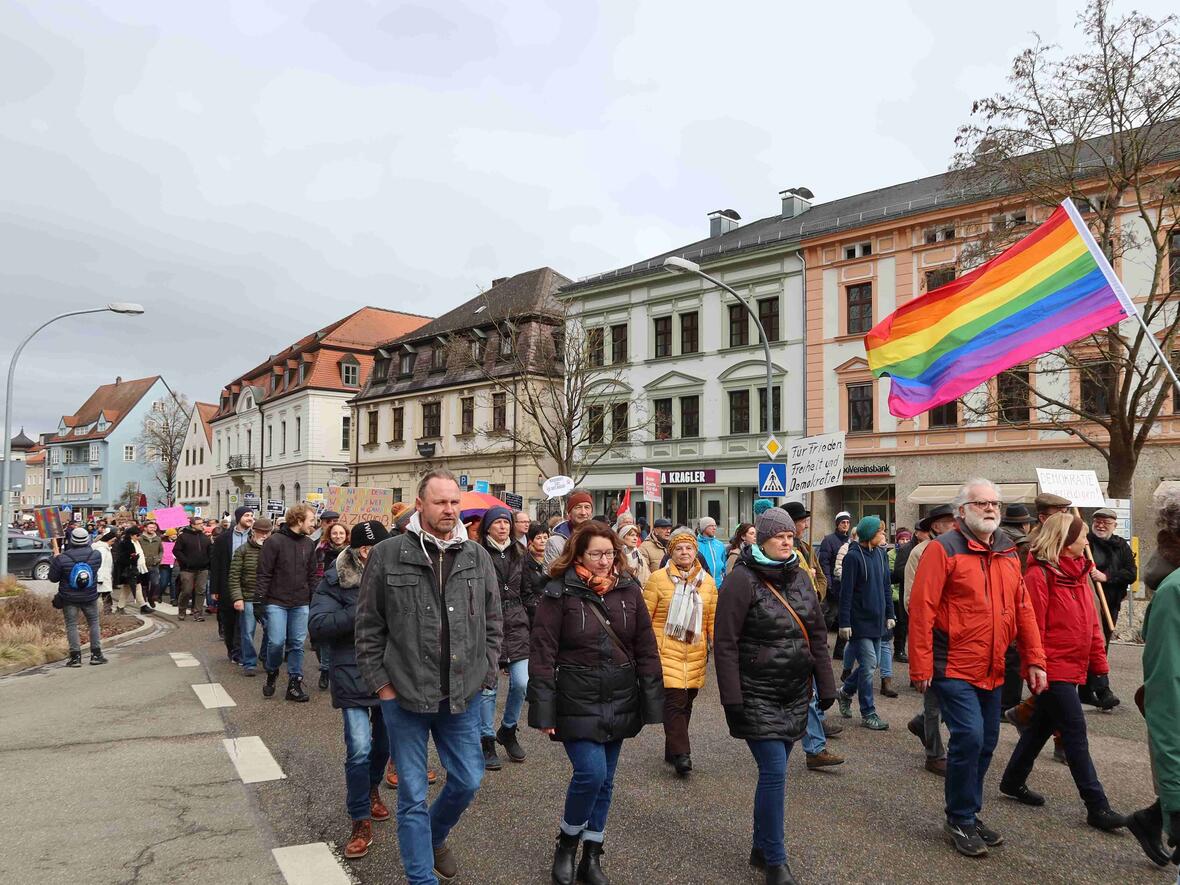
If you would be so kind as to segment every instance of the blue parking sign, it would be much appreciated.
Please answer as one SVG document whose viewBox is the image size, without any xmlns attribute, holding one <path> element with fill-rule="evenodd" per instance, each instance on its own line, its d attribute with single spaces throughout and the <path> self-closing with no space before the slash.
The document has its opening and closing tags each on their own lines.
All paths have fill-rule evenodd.
<svg viewBox="0 0 1180 885">
<path fill-rule="evenodd" d="M 758 464 L 758 496 L 771 498 L 782 497 L 786 494 L 786 473 L 787 467 L 786 463 L 762 462 Z"/>
</svg>

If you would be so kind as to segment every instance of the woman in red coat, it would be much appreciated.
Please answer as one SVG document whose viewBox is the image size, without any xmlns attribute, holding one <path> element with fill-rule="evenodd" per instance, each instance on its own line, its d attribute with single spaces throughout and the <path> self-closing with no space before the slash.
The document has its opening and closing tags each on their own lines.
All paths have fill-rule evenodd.
<svg viewBox="0 0 1180 885">
<path fill-rule="evenodd" d="M 1092 565 L 1083 556 L 1087 539 L 1085 523 L 1078 517 L 1061 512 L 1047 519 L 1029 550 L 1029 566 L 1024 578 L 1035 613 L 1047 662 L 1048 689 L 1038 696 L 1031 722 L 1022 735 L 1005 770 L 1000 785 L 1000 792 L 1030 806 L 1042 806 L 1046 799 L 1025 784 L 1039 753 L 1053 732 L 1059 732 L 1072 777 L 1087 808 L 1087 823 L 1107 832 L 1125 826 L 1125 818 L 1112 811 L 1089 754 L 1085 720 L 1077 689 L 1087 681 L 1087 673 L 1108 674 L 1109 666 L 1088 576 Z"/>
</svg>

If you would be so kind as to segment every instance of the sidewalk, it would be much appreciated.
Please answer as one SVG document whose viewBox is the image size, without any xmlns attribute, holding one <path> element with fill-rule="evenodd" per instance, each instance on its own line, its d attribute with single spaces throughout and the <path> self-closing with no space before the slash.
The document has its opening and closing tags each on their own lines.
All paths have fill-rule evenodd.
<svg viewBox="0 0 1180 885">
<path fill-rule="evenodd" d="M 108 665 L 72 670 L 53 665 L 33 674 L 0 679 L 0 805 L 5 844 L 0 856 L 0 883 L 163 883 L 192 882 L 283 883 L 270 849 L 274 842 L 223 745 L 225 730 L 221 709 L 205 709 L 191 685 L 212 682 L 204 666 L 180 667 L 154 641 L 110 649 Z"/>
</svg>

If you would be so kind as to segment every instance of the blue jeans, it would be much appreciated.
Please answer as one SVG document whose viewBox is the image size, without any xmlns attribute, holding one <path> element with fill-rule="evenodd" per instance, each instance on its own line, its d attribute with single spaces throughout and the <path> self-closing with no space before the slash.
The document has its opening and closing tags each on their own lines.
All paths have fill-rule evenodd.
<svg viewBox="0 0 1180 885">
<path fill-rule="evenodd" d="M 267 624 L 266 669 L 268 673 L 277 672 L 284 660 L 284 647 L 287 652 L 286 658 L 289 677 L 302 677 L 302 667 L 304 655 L 303 645 L 306 638 L 309 612 L 309 606 L 288 607 L 268 604 L 266 608 Z"/>
<path fill-rule="evenodd" d="M 379 706 L 342 708 L 346 752 L 345 767 L 347 807 L 351 820 L 371 819 L 370 790 L 381 783 L 386 762 L 389 757 L 389 746 L 382 712 Z"/>
<path fill-rule="evenodd" d="M 758 768 L 758 777 L 754 800 L 753 829 L 753 844 L 761 850 L 768 865 L 781 865 L 787 862 L 784 831 L 785 821 L 785 790 L 788 758 L 793 744 L 789 741 L 777 740 L 746 740 Z"/>
<path fill-rule="evenodd" d="M 804 750 L 807 755 L 814 755 L 823 751 L 827 743 L 823 727 L 824 716 L 818 705 L 818 688 L 813 677 L 812 686 L 812 695 L 808 710 L 806 732 L 802 740 Z"/>
<path fill-rule="evenodd" d="M 401 708 L 396 701 L 382 701 L 381 706 L 393 759 L 398 774 L 397 815 L 399 848 L 407 880 L 412 885 L 438 885 L 433 870 L 433 848 L 441 845 L 473 799 L 483 777 L 484 761 L 479 738 L 479 706 L 473 696 L 463 713 L 453 714 L 448 701 L 443 701 L 435 713 L 414 713 Z M 440 761 L 447 774 L 444 786 L 432 805 L 427 808 L 427 738 L 431 734 L 434 739 Z"/>
<path fill-rule="evenodd" d="M 851 696 L 856 690 L 861 715 L 864 719 L 876 712 L 873 689 L 873 681 L 881 651 L 881 639 L 853 638 L 847 645 L 858 664 L 843 685 L 842 690 L 846 696 Z M 846 660 L 849 653 L 846 649 Z"/>
<path fill-rule="evenodd" d="M 891 634 L 889 637 L 883 637 L 880 642 L 879 666 L 881 678 L 892 678 L 893 674 L 894 642 Z"/>
<path fill-rule="evenodd" d="M 998 739 L 1000 719 L 1000 689 L 984 690 L 963 680 L 937 677 L 933 681 L 933 688 L 938 694 L 942 717 L 950 733 L 947 752 L 947 765 L 945 783 L 946 818 L 950 823 L 962 826 L 972 825 L 983 805 L 983 783 Z"/>
<path fill-rule="evenodd" d="M 258 623 L 256 619 L 253 604 L 246 600 L 242 611 L 238 615 L 238 622 L 241 638 L 241 647 L 242 665 L 246 668 L 255 668 L 258 662 L 259 653 L 255 645 L 254 637 Z M 266 654 L 267 638 L 266 624 L 264 620 L 261 625 L 262 629 L 262 639 L 261 648 Z"/>
<path fill-rule="evenodd" d="M 316 647 L 316 652 L 320 672 L 325 673 L 329 672 L 331 661 L 331 645 L 325 642 Z"/>
<path fill-rule="evenodd" d="M 505 704 L 502 722 L 503 727 L 510 729 L 517 725 L 525 697 L 528 680 L 528 658 L 508 664 L 509 689 Z M 497 689 L 484 689 L 481 694 L 480 706 L 481 710 L 481 736 L 492 738 L 495 734 L 494 722 L 497 696 Z"/>
<path fill-rule="evenodd" d="M 172 566 L 161 565 L 159 568 L 159 595 L 162 600 L 166 594 L 172 605 L 176 605 L 178 589 L 174 581 L 174 572 Z"/>
<path fill-rule="evenodd" d="M 568 787 L 560 830 L 569 835 L 579 835 L 587 842 L 602 842 L 613 791 L 614 776 L 623 740 L 602 743 L 586 740 L 564 741 L 564 749 L 573 767 L 573 773 Z"/>
</svg>

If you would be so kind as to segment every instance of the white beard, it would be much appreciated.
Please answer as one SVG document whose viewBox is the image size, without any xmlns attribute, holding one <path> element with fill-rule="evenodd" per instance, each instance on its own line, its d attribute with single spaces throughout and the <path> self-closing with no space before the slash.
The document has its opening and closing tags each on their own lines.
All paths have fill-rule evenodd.
<svg viewBox="0 0 1180 885">
<path fill-rule="evenodd" d="M 991 536 L 997 529 L 1000 517 L 989 514 L 980 515 L 967 508 L 964 513 L 963 520 L 972 533 L 980 537 Z"/>
</svg>

